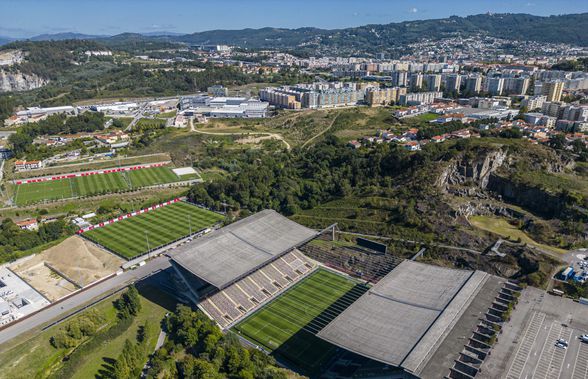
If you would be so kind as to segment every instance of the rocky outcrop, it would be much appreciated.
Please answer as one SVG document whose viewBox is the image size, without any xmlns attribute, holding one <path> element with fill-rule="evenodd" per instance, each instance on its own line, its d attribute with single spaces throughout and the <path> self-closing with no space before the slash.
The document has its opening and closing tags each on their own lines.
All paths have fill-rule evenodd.
<svg viewBox="0 0 588 379">
<path fill-rule="evenodd" d="M 473 201 L 462 204 L 458 206 L 455 212 L 455 217 L 463 217 L 468 218 L 471 216 L 479 215 L 496 216 L 501 216 L 505 217 L 510 218 L 516 217 L 517 218 L 525 216 L 521 212 L 516 211 L 505 205 L 499 203 L 483 202 L 478 201 L 474 202 Z"/>
<path fill-rule="evenodd" d="M 496 175 L 492 175 L 488 184 L 488 189 L 498 195 L 499 199 L 518 205 L 544 217 L 550 218 L 559 216 L 567 209 L 565 199 L 557 194 L 550 193 L 540 188 L 519 183 L 515 183 L 511 179 Z"/>
<path fill-rule="evenodd" d="M 35 89 L 46 85 L 48 81 L 34 74 L 24 74 L 20 72 L 12 72 L 8 71 L 0 70 L 0 92 L 25 91 Z"/>
<path fill-rule="evenodd" d="M 442 172 L 438 179 L 436 184 L 443 189 L 456 195 L 465 196 L 473 196 L 484 197 L 480 191 L 486 188 L 492 174 L 502 167 L 504 163 L 508 161 L 508 154 L 500 149 L 483 152 L 472 158 L 465 154 L 459 158 L 450 163 L 448 167 Z"/>
</svg>

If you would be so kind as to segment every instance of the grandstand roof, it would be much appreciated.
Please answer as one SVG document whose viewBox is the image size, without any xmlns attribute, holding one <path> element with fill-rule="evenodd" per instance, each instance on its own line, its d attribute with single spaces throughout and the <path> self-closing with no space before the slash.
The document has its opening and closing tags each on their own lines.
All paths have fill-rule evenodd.
<svg viewBox="0 0 588 379">
<path fill-rule="evenodd" d="M 265 210 L 222 228 L 182 246 L 177 254 L 173 256 L 173 261 L 201 279 L 221 289 L 265 264 L 316 236 L 317 232 L 292 221 L 272 210 Z"/>
<path fill-rule="evenodd" d="M 393 366 L 402 367 L 416 375 L 420 371 L 479 291 L 488 274 L 483 273 L 438 267 L 411 261 L 404 261 L 324 328 L 319 332 L 318 336 L 334 344 L 356 353 Z"/>
</svg>

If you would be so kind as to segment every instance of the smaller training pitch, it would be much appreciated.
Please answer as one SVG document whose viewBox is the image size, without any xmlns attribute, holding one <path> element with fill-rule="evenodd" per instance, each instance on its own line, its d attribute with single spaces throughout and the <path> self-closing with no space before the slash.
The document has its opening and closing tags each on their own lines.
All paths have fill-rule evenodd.
<svg viewBox="0 0 588 379">
<path fill-rule="evenodd" d="M 130 259 L 190 234 L 211 226 L 223 219 L 222 215 L 198 207 L 184 202 L 177 202 L 124 220 L 85 232 L 83 236 L 101 245 L 125 258 Z"/>
<path fill-rule="evenodd" d="M 234 327 L 235 331 L 254 343 L 292 363 L 307 374 L 316 374 L 335 352 L 337 347 L 315 336 L 316 332 L 334 318 L 355 300 L 365 292 L 366 287 L 349 278 L 321 268 L 316 271 L 274 300 Z"/>
<path fill-rule="evenodd" d="M 16 186 L 15 198 L 15 202 L 18 206 L 47 201 L 97 195 L 145 187 L 154 185 L 171 183 L 188 179 L 176 175 L 170 167 L 153 167 L 130 171 L 111 173 L 98 174 L 57 180 L 50 180 L 42 182 L 21 184 Z"/>
</svg>

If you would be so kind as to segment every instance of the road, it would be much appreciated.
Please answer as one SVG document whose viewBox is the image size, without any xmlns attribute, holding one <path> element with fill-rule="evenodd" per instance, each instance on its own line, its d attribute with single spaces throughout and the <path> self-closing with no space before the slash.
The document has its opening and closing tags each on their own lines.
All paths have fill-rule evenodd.
<svg viewBox="0 0 588 379">
<path fill-rule="evenodd" d="M 144 102 L 146 103 L 141 104 L 139 109 L 136 112 L 133 119 L 129 125 L 125 129 L 127 132 L 132 130 L 134 126 L 138 123 L 138 121 L 144 117 L 143 115 L 147 108 L 148 104 L 148 102 Z"/>
<path fill-rule="evenodd" d="M 192 132 L 209 135 L 225 136 L 228 135 L 257 135 L 268 136 L 275 139 L 279 140 L 284 143 L 287 149 L 290 150 L 291 146 L 284 138 L 284 137 L 277 133 L 261 132 L 210 132 L 199 130 L 194 127 L 192 119 L 190 119 L 190 127 Z"/>
<path fill-rule="evenodd" d="M 24 333 L 44 325 L 52 321 L 66 317 L 71 314 L 76 312 L 78 308 L 95 299 L 113 292 L 154 273 L 168 268 L 170 265 L 169 258 L 164 256 L 160 256 L 148 262 L 144 265 L 133 270 L 127 271 L 120 275 L 104 281 L 96 285 L 78 293 L 67 299 L 59 303 L 51 305 L 30 317 L 15 323 L 0 331 L 0 345 Z"/>
<path fill-rule="evenodd" d="M 340 113 L 337 113 L 328 127 L 324 129 L 320 132 L 305 142 L 301 147 L 302 148 L 303 148 L 308 145 L 314 140 L 324 134 L 333 127 Z"/>
</svg>

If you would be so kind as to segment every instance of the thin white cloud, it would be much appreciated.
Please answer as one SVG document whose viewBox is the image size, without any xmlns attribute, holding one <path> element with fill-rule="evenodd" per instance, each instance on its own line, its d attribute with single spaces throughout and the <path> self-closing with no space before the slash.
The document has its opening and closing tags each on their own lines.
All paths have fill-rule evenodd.
<svg viewBox="0 0 588 379">
<path fill-rule="evenodd" d="M 409 9 L 409 13 L 417 13 L 418 11 L 419 10 L 415 7 L 413 7 Z"/>
</svg>

